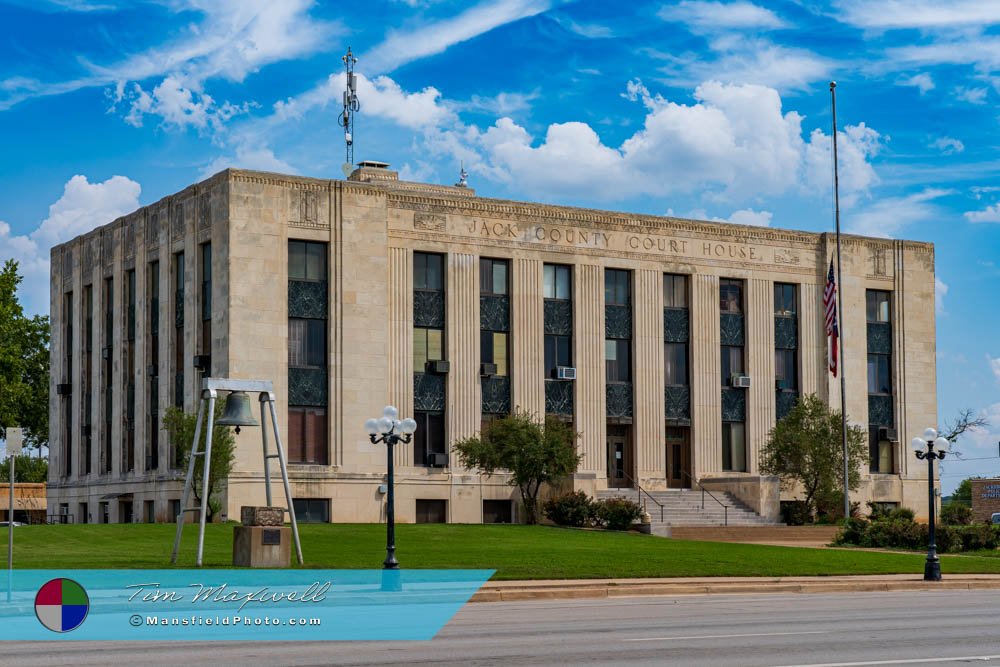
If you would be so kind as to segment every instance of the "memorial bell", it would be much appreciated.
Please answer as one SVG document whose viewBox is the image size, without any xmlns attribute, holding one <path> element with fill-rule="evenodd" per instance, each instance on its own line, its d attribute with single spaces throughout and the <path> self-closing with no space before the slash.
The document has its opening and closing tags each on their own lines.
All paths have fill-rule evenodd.
<svg viewBox="0 0 1000 667">
<path fill-rule="evenodd" d="M 241 426 L 251 426 L 255 427 L 259 426 L 259 422 L 252 416 L 250 399 L 246 392 L 240 391 L 232 391 L 227 397 L 223 415 L 216 423 L 220 425 L 229 426 L 234 426 L 236 434 L 239 434 Z"/>
</svg>

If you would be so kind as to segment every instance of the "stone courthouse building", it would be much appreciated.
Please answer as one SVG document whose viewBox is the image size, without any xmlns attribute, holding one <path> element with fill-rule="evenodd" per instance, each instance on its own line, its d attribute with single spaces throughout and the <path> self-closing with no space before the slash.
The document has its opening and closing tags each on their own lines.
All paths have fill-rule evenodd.
<svg viewBox="0 0 1000 667">
<path fill-rule="evenodd" d="M 273 380 L 299 520 L 374 522 L 384 517 L 385 450 L 369 442 L 362 423 L 390 403 L 419 422 L 415 442 L 397 449 L 397 515 L 401 521 L 516 521 L 516 493 L 499 478 L 484 478 L 461 467 L 449 443 L 479 432 L 483 423 L 516 408 L 573 421 L 582 461 L 571 485 L 592 494 L 608 488 L 681 489 L 699 485 L 731 493 L 767 518 L 778 516 L 777 482 L 758 473 L 757 459 L 769 431 L 803 393 L 816 393 L 839 408 L 838 381 L 829 374 L 821 292 L 835 244 L 833 235 L 480 198 L 469 188 L 402 182 L 384 163 L 363 163 L 346 182 L 230 169 L 51 250 L 52 377 L 49 512 L 70 514 L 76 522 L 172 521 L 184 481 L 161 421 L 168 405 L 196 411 L 203 375 Z M 848 416 L 869 432 L 870 459 L 856 500 L 907 505 L 919 512 L 926 503 L 926 467 L 899 447 L 936 422 L 934 294 L 934 248 L 928 243 L 844 236 L 843 290 Z M 237 454 L 220 513 L 236 518 L 242 504 L 263 504 L 262 459 L 258 429 L 245 428 L 237 438 Z"/>
</svg>

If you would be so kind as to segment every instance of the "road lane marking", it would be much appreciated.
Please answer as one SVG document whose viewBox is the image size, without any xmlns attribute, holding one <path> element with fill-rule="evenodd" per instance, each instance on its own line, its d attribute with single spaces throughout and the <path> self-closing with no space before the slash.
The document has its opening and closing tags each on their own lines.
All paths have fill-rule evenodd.
<svg viewBox="0 0 1000 667">
<path fill-rule="evenodd" d="M 1000 654 L 994 655 L 965 656 L 930 658 L 898 659 L 890 660 L 850 662 L 832 663 L 813 663 L 797 665 L 792 665 L 787 667 L 861 667 L 875 665 L 891 665 L 916 664 L 939 663 L 957 661 L 987 661 L 1000 658 Z"/>
<path fill-rule="evenodd" d="M 680 636 L 624 639 L 623 641 L 633 642 L 654 641 L 689 640 L 700 639 L 713 639 L 736 638 L 782 636 L 799 635 L 830 634 L 834 634 L 834 631 L 802 631 L 798 632 L 778 632 L 743 634 L 736 634 L 716 635 L 706 636 L 702 635 L 696 636 Z M 866 663 L 857 663 L 860 664 L 868 664 Z"/>
</svg>

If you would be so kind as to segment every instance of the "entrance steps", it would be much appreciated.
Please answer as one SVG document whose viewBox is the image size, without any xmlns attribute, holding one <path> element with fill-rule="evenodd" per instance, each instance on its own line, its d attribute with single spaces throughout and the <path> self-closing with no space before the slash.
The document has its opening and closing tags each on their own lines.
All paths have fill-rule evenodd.
<svg viewBox="0 0 1000 667">
<path fill-rule="evenodd" d="M 651 517 L 652 533 L 660 535 L 670 535 L 682 527 L 767 526 L 779 525 L 760 516 L 734 496 L 726 492 L 713 492 L 716 498 L 729 507 L 724 507 L 707 494 L 703 496 L 701 490 L 679 489 L 662 490 L 639 493 L 636 489 L 623 488 L 597 491 L 597 499 L 621 497 L 631 500 L 644 507 Z"/>
</svg>

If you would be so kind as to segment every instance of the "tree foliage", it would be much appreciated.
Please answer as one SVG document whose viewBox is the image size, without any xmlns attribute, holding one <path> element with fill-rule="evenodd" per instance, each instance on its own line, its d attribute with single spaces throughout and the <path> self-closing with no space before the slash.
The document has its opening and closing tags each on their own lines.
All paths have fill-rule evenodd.
<svg viewBox="0 0 1000 667">
<path fill-rule="evenodd" d="M 791 411 L 771 430 L 766 444 L 760 454 L 759 466 L 761 473 L 778 476 L 784 488 L 788 489 L 799 483 L 805 496 L 803 499 L 811 513 L 816 509 L 816 501 L 838 495 L 842 500 L 843 472 L 842 420 L 840 411 L 833 411 L 813 393 L 802 397 Z M 860 486 L 861 469 L 868 456 L 865 432 L 860 427 L 849 425 L 847 430 L 848 468 L 848 486 L 852 491 Z"/>
<path fill-rule="evenodd" d="M 972 496 L 971 479 L 978 479 L 975 477 L 962 480 L 950 497 L 950 503 L 959 503 L 971 508 L 972 504 Z"/>
<path fill-rule="evenodd" d="M 40 457 L 34 457 L 25 453 L 15 456 L 14 460 L 15 468 L 15 483 L 43 483 L 47 481 L 48 459 Z M 0 482 L 9 482 L 10 463 L 7 459 L 0 463 Z"/>
<path fill-rule="evenodd" d="M 480 435 L 455 442 L 453 447 L 465 467 L 478 469 L 489 477 L 500 471 L 510 472 L 509 484 L 518 488 L 524 503 L 528 524 L 537 523 L 537 496 L 542 485 L 553 482 L 576 471 L 580 459 L 575 446 L 578 435 L 568 424 L 547 416 L 543 424 L 535 421 L 533 415 L 520 411 L 489 423 Z"/>
<path fill-rule="evenodd" d="M 11 426 L 24 428 L 25 445 L 37 448 L 48 443 L 49 379 L 49 321 L 47 316 L 26 317 L 17 296 L 18 287 L 23 279 L 18 273 L 18 263 L 8 259 L 0 270 L 0 430 Z"/>
<path fill-rule="evenodd" d="M 211 459 L 208 488 L 209 490 L 206 520 L 211 521 L 221 505 L 217 498 L 223 483 L 229 476 L 235 459 L 235 438 L 227 426 L 219 425 L 218 421 L 224 411 L 224 401 L 217 401 L 215 405 Z M 180 408 L 172 406 L 166 409 L 163 424 L 168 432 L 171 444 L 179 454 L 185 474 L 188 468 L 198 415 L 186 413 Z M 202 497 L 202 483 L 204 467 L 204 457 L 200 456 L 195 459 L 195 470 L 192 490 L 196 501 L 200 504 Z M 204 451 L 207 433 L 207 424 L 203 424 L 198 451 Z"/>
</svg>

